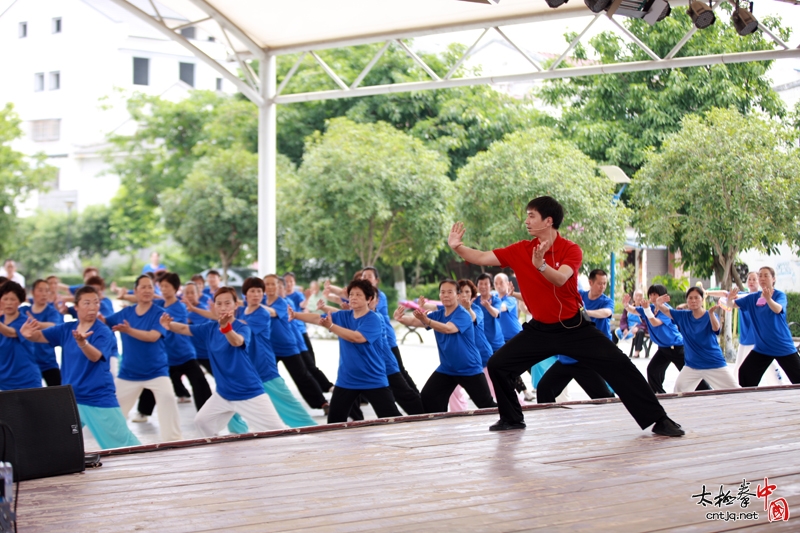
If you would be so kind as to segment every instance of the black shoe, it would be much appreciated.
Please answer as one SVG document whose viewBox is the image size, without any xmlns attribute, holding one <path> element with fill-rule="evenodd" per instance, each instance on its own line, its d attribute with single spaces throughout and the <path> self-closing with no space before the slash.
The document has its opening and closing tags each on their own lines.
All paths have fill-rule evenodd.
<svg viewBox="0 0 800 533">
<path fill-rule="evenodd" d="M 654 424 L 652 431 L 656 434 L 669 437 L 679 437 L 685 435 L 684 429 L 683 431 L 680 425 L 676 423 L 666 416 Z"/>
<path fill-rule="evenodd" d="M 518 430 L 525 429 L 526 425 L 524 422 L 512 423 L 506 421 L 502 419 L 490 426 L 489 431 L 499 431 Z"/>
</svg>

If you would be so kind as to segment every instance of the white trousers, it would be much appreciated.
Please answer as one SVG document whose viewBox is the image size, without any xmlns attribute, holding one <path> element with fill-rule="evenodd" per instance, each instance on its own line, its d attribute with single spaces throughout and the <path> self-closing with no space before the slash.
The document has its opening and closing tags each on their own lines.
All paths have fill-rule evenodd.
<svg viewBox="0 0 800 533">
<path fill-rule="evenodd" d="M 204 437 L 214 436 L 226 426 L 228 422 L 235 413 L 240 414 L 246 421 L 251 431 L 256 432 L 287 428 L 275 409 L 271 400 L 265 393 L 251 399 L 236 401 L 230 401 L 223 398 L 215 391 L 198 412 L 194 420 L 200 434 Z"/>
<path fill-rule="evenodd" d="M 774 359 L 763 375 L 759 385 L 762 386 L 773 386 L 786 385 L 790 384 L 789 380 L 784 377 L 782 370 L 778 364 Z M 754 347 L 754 345 L 745 345 L 739 344 L 736 361 L 734 367 L 734 377 L 738 383 L 739 368 Z"/>
<path fill-rule="evenodd" d="M 723 389 L 734 389 L 739 387 L 728 366 L 712 369 L 695 369 L 685 366 L 681 370 L 675 384 L 674 392 L 685 392 L 694 391 L 699 383 L 703 380 L 714 390 Z"/>
<path fill-rule="evenodd" d="M 148 380 L 137 381 L 115 378 L 116 395 L 123 414 L 126 418 L 144 388 L 151 390 L 156 400 L 156 404 L 161 440 L 165 442 L 168 441 L 181 440 L 180 420 L 178 408 L 172 383 L 169 377 L 163 376 Z"/>
</svg>

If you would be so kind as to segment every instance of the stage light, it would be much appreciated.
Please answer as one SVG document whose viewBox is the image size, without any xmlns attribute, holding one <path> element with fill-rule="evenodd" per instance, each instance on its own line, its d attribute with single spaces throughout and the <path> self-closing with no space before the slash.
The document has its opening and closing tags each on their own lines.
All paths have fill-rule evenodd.
<svg viewBox="0 0 800 533">
<path fill-rule="evenodd" d="M 565 4 L 569 1 L 567 0 L 546 0 L 549 7 L 553 8 L 557 8 L 564 4 Z"/>
<path fill-rule="evenodd" d="M 731 19 L 733 25 L 740 36 L 744 36 L 754 33 L 758 28 L 758 21 L 748 9 L 741 9 L 737 3 Z"/>
<path fill-rule="evenodd" d="M 584 0 L 585 5 L 594 13 L 598 13 L 602 11 L 607 9 L 611 3 L 611 0 Z"/>
<path fill-rule="evenodd" d="M 702 2 L 696 0 L 691 2 L 687 9 L 687 13 L 691 18 L 694 25 L 699 29 L 704 29 L 714 24 L 716 19 L 713 10 Z"/>
</svg>

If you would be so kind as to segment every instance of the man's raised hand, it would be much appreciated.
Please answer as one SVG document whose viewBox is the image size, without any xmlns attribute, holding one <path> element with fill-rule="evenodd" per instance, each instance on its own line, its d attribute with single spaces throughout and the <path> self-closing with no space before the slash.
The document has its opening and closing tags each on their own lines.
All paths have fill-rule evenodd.
<svg viewBox="0 0 800 533">
<path fill-rule="evenodd" d="M 448 245 L 454 250 L 463 244 L 463 236 L 466 230 L 462 222 L 456 222 L 452 227 L 450 233 L 448 237 Z"/>
</svg>

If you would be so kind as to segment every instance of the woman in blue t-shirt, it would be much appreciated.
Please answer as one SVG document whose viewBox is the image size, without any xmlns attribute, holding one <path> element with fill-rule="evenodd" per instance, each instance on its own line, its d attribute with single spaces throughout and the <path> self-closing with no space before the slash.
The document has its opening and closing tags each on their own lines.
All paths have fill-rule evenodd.
<svg viewBox="0 0 800 533">
<path fill-rule="evenodd" d="M 44 280 L 38 279 L 33 283 L 31 307 L 22 308 L 30 313 L 43 329 L 64 323 L 62 314 L 49 302 L 50 290 L 48 283 Z M 33 344 L 33 351 L 37 365 L 47 386 L 56 386 L 62 384 L 61 373 L 53 346 L 45 343 Z"/>
<path fill-rule="evenodd" d="M 0 390 L 9 390 L 41 387 L 42 381 L 40 371 L 34 360 L 33 347 L 19 332 L 27 319 L 19 312 L 19 307 L 26 297 L 25 291 L 18 283 L 11 281 L 5 281 L 0 286 L 0 310 L 3 314 L 0 318 Z"/>
<path fill-rule="evenodd" d="M 109 370 L 109 360 L 117 351 L 116 338 L 111 330 L 97 319 L 100 307 L 100 296 L 92 286 L 84 286 L 76 291 L 74 302 L 78 320 L 48 327 L 31 317 L 20 330 L 23 336 L 32 342 L 62 347 L 63 384 L 72 386 L 79 412 L 82 425 L 87 426 L 102 449 L 135 446 L 142 444 L 129 429 L 116 397 L 114 379 Z"/>
<path fill-rule="evenodd" d="M 235 318 L 235 312 L 238 306 L 236 291 L 230 287 L 220 287 L 214 294 L 214 307 L 219 322 L 210 321 L 204 324 L 190 325 L 173 322 L 169 314 L 163 313 L 160 319 L 161 326 L 176 334 L 203 337 L 208 348 L 216 382 L 216 390 L 195 416 L 195 423 L 202 436 L 213 436 L 223 429 L 234 414 L 241 414 L 251 428 L 258 432 L 286 428 L 270 399 L 266 394 L 256 369 L 247 351 L 252 339 L 252 332 L 245 323 Z"/>
<path fill-rule="evenodd" d="M 297 319 L 324 327 L 339 338 L 340 359 L 337 378 L 331 399 L 328 423 L 346 422 L 354 402 L 361 394 L 370 402 L 379 418 L 402 416 L 395 404 L 395 399 L 389 386 L 385 360 L 378 348 L 385 334 L 381 316 L 369 309 L 369 304 L 376 296 L 375 289 L 368 280 L 353 280 L 346 289 L 349 299 L 349 309 L 321 316 L 311 313 L 292 313 L 292 319 Z"/>
<path fill-rule="evenodd" d="M 439 286 L 439 296 L 443 305 L 439 310 L 428 313 L 421 308 L 414 311 L 413 316 L 404 314 L 405 308 L 401 306 L 395 311 L 394 319 L 406 325 L 434 329 L 440 361 L 440 365 L 429 378 L 420 394 L 427 413 L 446 412 L 449 398 L 457 385 L 461 385 L 479 408 L 496 407 L 484 374 L 480 354 L 475 343 L 473 320 L 474 311 L 460 306 L 458 300 L 459 286 L 455 280 L 443 280 Z"/>
<path fill-rule="evenodd" d="M 169 377 L 169 365 L 164 343 L 165 329 L 159 324 L 159 318 L 164 312 L 163 308 L 153 304 L 155 289 L 153 281 L 148 275 L 141 275 L 135 280 L 134 295 L 137 303 L 105 318 L 105 322 L 112 330 L 121 334 L 123 353 L 118 375 L 115 381 L 117 397 L 123 414 L 127 415 L 144 389 L 150 389 L 155 396 L 161 437 L 163 441 L 181 440 L 181 435 L 179 414 L 172 383 Z"/>
<path fill-rule="evenodd" d="M 756 387 L 772 361 L 776 361 L 793 384 L 800 383 L 800 356 L 794 343 L 786 319 L 787 298 L 785 293 L 774 288 L 775 272 L 771 267 L 762 267 L 758 272 L 758 281 L 761 291 L 740 298 L 736 288 L 728 294 L 728 300 L 751 318 L 754 347 L 739 368 L 739 382 L 742 387 Z"/>
<path fill-rule="evenodd" d="M 714 311 L 721 308 L 717 305 L 706 311 L 704 307 L 704 290 L 699 287 L 691 287 L 686 294 L 687 311 L 672 309 L 665 305 L 670 299 L 669 295 L 659 296 L 656 301 L 657 308 L 679 326 L 683 335 L 685 351 L 685 365 L 681 370 L 675 384 L 675 392 L 694 391 L 703 379 L 713 389 L 730 389 L 739 388 L 728 367 L 717 340 L 720 324 Z"/>
</svg>

